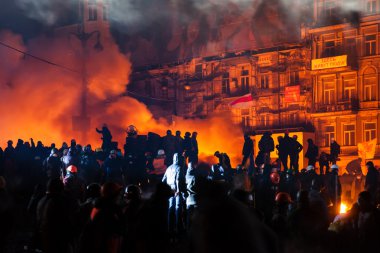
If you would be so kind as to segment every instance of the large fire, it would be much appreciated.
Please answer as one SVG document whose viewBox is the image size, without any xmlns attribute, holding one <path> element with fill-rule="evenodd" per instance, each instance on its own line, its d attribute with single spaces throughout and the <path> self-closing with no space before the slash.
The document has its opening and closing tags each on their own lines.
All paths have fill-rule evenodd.
<svg viewBox="0 0 380 253">
<path fill-rule="evenodd" d="M 60 146 L 63 141 L 69 142 L 72 138 L 81 140 L 80 132 L 72 131 L 72 117 L 80 115 L 80 97 L 82 77 L 81 72 L 80 43 L 75 42 L 71 43 L 61 38 L 43 37 L 35 38 L 24 45 L 20 36 L 6 31 L 0 31 L 0 40 L 17 48 L 79 72 L 77 73 L 55 66 L 50 65 L 6 48 L 0 47 L 0 123 L 1 127 L 0 138 L 0 146 L 5 146 L 7 140 L 15 141 L 19 138 L 28 141 L 30 137 L 49 145 L 53 142 Z M 145 134 L 150 131 L 163 135 L 167 129 L 186 131 L 197 131 L 199 146 L 202 157 L 211 157 L 216 150 L 227 152 L 236 163 L 239 156 L 243 139 L 241 131 L 238 127 L 233 126 L 225 117 L 214 117 L 208 120 L 185 120 L 179 119 L 173 127 L 163 120 L 156 120 L 145 105 L 130 97 L 120 96 L 125 90 L 131 69 L 131 65 L 128 57 L 120 53 L 116 45 L 111 42 L 104 46 L 104 50 L 100 52 L 91 52 L 86 60 L 89 93 L 88 104 L 88 113 L 91 118 L 91 131 L 88 137 L 88 142 L 95 146 L 100 146 L 100 137 L 95 131 L 95 127 L 99 127 L 106 122 L 110 128 L 115 140 L 119 142 L 119 148 L 124 144 L 126 134 L 125 130 L 127 126 L 133 124 L 138 128 L 141 134 Z"/>
</svg>

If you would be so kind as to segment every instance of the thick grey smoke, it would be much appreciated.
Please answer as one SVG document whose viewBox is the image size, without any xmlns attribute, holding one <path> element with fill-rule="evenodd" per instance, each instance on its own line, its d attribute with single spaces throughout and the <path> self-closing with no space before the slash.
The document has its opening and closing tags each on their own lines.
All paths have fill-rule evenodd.
<svg viewBox="0 0 380 253">
<path fill-rule="evenodd" d="M 35 19 L 48 26 L 54 25 L 68 13 L 73 5 L 74 1 L 72 0 L 63 0 L 65 1 L 59 0 L 15 0 L 16 4 L 23 10 L 25 11 L 26 15 L 31 18 Z"/>
</svg>

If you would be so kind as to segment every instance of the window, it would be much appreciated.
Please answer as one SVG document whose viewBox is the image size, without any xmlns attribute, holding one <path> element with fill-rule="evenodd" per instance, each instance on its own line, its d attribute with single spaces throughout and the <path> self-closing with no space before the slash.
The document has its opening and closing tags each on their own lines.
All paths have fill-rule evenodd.
<svg viewBox="0 0 380 253">
<path fill-rule="evenodd" d="M 241 81 L 242 89 L 247 92 L 249 91 L 249 77 L 241 77 Z"/>
<path fill-rule="evenodd" d="M 354 146 L 356 145 L 355 138 L 355 126 L 354 124 L 350 124 L 348 125 L 344 125 L 343 127 L 344 145 L 347 146 Z"/>
<path fill-rule="evenodd" d="M 365 38 L 365 52 L 366 56 L 376 55 L 376 35 L 374 34 L 372 35 L 366 35 Z"/>
<path fill-rule="evenodd" d="M 329 147 L 332 139 L 335 138 L 335 127 L 333 126 L 326 126 L 325 135 L 324 133 L 325 139 L 324 137 L 325 141 L 325 147 Z"/>
<path fill-rule="evenodd" d="M 324 44 L 323 58 L 324 57 L 328 57 L 335 56 L 335 42 L 333 41 L 326 41 Z"/>
<path fill-rule="evenodd" d="M 345 101 L 349 101 L 354 98 L 356 97 L 356 82 L 355 77 L 343 77 L 342 84 L 343 82 L 343 100 Z"/>
<path fill-rule="evenodd" d="M 372 122 L 368 122 L 364 123 L 364 141 L 367 142 L 372 140 L 376 138 L 376 123 Z"/>
<path fill-rule="evenodd" d="M 291 113 L 292 114 L 289 114 L 288 119 L 289 121 L 287 122 L 291 125 L 295 124 L 299 122 L 299 113 Z"/>
<path fill-rule="evenodd" d="M 325 17 L 330 17 L 334 16 L 334 12 L 335 12 L 336 5 L 335 1 L 329 0 L 331 1 L 325 1 L 325 9 L 324 7 L 325 13 Z"/>
<path fill-rule="evenodd" d="M 263 74 L 262 76 L 261 74 L 260 80 L 261 88 L 264 89 L 268 89 L 269 87 L 270 82 L 270 78 L 269 74 Z"/>
<path fill-rule="evenodd" d="M 145 94 L 148 96 L 154 96 L 154 87 L 153 87 L 151 82 L 150 80 L 146 80 L 145 83 Z"/>
<path fill-rule="evenodd" d="M 230 84 L 229 73 L 225 73 L 223 74 L 222 85 L 222 94 L 230 94 Z"/>
<path fill-rule="evenodd" d="M 107 8 L 105 1 L 103 4 L 103 20 L 106 21 L 108 20 L 108 6 Z"/>
<path fill-rule="evenodd" d="M 323 84 L 324 84 L 323 98 L 324 104 L 329 105 L 335 104 L 335 83 L 332 79 L 330 80 L 325 80 Z"/>
<path fill-rule="evenodd" d="M 243 127 L 249 127 L 251 125 L 250 122 L 250 110 L 248 109 L 241 109 L 241 115 L 242 123 Z"/>
<path fill-rule="evenodd" d="M 366 7 L 366 12 L 369 14 L 373 14 L 377 12 L 377 0 L 367 0 Z"/>
<path fill-rule="evenodd" d="M 344 41 L 344 45 L 346 53 L 348 54 L 352 54 L 356 52 L 356 39 L 354 38 L 346 38 Z"/>
<path fill-rule="evenodd" d="M 363 77 L 363 85 L 364 93 L 363 95 L 364 101 L 375 101 L 377 97 L 376 93 L 377 87 L 377 79 L 376 72 L 373 68 L 369 68 L 364 72 Z"/>
<path fill-rule="evenodd" d="M 295 85 L 299 84 L 299 72 L 297 71 L 292 71 L 294 72 L 290 72 L 290 84 Z"/>
<path fill-rule="evenodd" d="M 95 0 L 89 0 L 88 3 L 88 20 L 92 21 L 96 21 L 97 19 L 97 1 Z"/>
<path fill-rule="evenodd" d="M 270 115 L 268 114 L 260 114 L 259 118 L 260 120 L 259 124 L 263 127 L 269 126 L 270 124 Z"/>
<path fill-rule="evenodd" d="M 195 75 L 200 76 L 202 76 L 203 68 L 202 64 L 197 64 L 195 67 Z"/>
</svg>

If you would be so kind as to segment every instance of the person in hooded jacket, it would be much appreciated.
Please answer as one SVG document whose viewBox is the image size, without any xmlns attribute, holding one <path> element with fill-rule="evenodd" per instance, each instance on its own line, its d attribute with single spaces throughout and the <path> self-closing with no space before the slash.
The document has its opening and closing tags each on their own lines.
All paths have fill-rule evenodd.
<svg viewBox="0 0 380 253">
<path fill-rule="evenodd" d="M 180 188 L 181 167 L 179 164 L 179 156 L 177 152 L 173 156 L 173 164 L 168 167 L 163 177 L 162 182 L 167 184 L 171 189 L 173 193 L 173 196 L 169 198 L 169 204 L 168 217 L 169 217 L 168 224 L 169 232 L 173 237 L 180 227 L 181 217 L 181 209 L 183 200 Z"/>
<path fill-rule="evenodd" d="M 104 181 L 107 182 L 112 182 L 120 184 L 118 185 L 123 185 L 125 184 L 122 160 L 118 157 L 117 158 L 116 150 L 112 150 L 103 165 L 104 174 L 105 176 Z"/>
<path fill-rule="evenodd" d="M 63 176 L 67 175 L 66 174 L 66 169 L 71 165 L 75 165 L 73 166 L 79 167 L 79 165 L 80 161 L 76 151 L 76 148 L 74 147 L 70 147 L 68 150 L 67 154 L 62 157 L 61 159 L 63 168 L 62 167 Z"/>
<path fill-rule="evenodd" d="M 65 191 L 68 195 L 69 196 L 75 199 L 80 203 L 83 199 L 85 187 L 84 182 L 79 178 L 78 173 L 78 169 L 75 165 L 71 165 L 67 168 L 67 172 L 65 177 L 63 180 Z"/>
<path fill-rule="evenodd" d="M 101 175 L 100 166 L 96 159 L 94 152 L 92 150 L 90 145 L 88 145 L 84 148 L 84 152 L 82 156 L 81 155 L 79 176 L 85 181 L 86 185 L 90 184 L 91 183 L 98 182 L 99 184 Z"/>
<path fill-rule="evenodd" d="M 368 170 L 366 177 L 365 186 L 366 191 L 368 191 L 371 195 L 372 196 L 376 196 L 377 189 L 379 188 L 379 173 L 377 169 L 375 167 L 372 161 L 370 161 L 366 163 L 366 166 Z"/>
<path fill-rule="evenodd" d="M 112 148 L 112 137 L 111 133 L 106 124 L 103 124 L 101 131 L 96 128 L 96 132 L 100 134 L 102 134 L 102 138 L 103 142 L 102 145 L 102 149 L 106 151 L 110 151 Z"/>
<path fill-rule="evenodd" d="M 124 233 L 123 226 L 123 217 L 122 208 L 117 204 L 122 188 L 117 183 L 111 182 L 106 182 L 101 188 L 101 197 L 95 202 L 95 206 L 92 210 L 90 220 L 84 229 L 81 240 L 80 247 L 80 252 L 87 253 L 116 253 L 120 252 L 122 245 L 122 237 Z"/>
<path fill-rule="evenodd" d="M 64 195 L 64 185 L 60 179 L 53 179 L 48 182 L 46 195 L 39 201 L 37 208 L 37 225 L 41 242 L 41 249 L 46 253 L 67 253 L 74 238 L 74 213 L 78 210 L 78 206 L 76 202 Z"/>
<path fill-rule="evenodd" d="M 56 148 L 52 148 L 51 151 L 50 155 L 44 160 L 43 165 L 46 171 L 47 177 L 50 179 L 58 178 L 60 177 L 61 161 L 59 156 L 58 151 Z"/>
</svg>

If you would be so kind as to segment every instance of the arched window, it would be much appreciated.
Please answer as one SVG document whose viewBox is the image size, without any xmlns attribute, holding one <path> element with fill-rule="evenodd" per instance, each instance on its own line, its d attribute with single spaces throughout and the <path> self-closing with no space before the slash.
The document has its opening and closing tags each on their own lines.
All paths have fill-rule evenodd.
<svg viewBox="0 0 380 253">
<path fill-rule="evenodd" d="M 363 100 L 366 101 L 375 101 L 377 98 L 377 76 L 376 69 L 372 67 L 368 67 L 363 73 Z"/>
<path fill-rule="evenodd" d="M 88 0 L 88 20 L 91 21 L 96 21 L 97 19 L 97 0 Z"/>
</svg>

